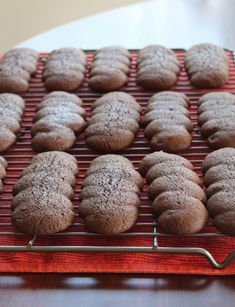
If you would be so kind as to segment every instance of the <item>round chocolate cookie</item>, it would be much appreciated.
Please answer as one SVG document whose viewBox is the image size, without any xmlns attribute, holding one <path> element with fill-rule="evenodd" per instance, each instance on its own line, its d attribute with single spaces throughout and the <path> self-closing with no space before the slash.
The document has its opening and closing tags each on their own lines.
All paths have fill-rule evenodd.
<svg viewBox="0 0 235 307">
<path fill-rule="evenodd" d="M 145 137 L 150 140 L 150 145 L 153 150 L 163 150 L 169 152 L 175 152 L 186 149 L 191 146 L 192 137 L 190 133 L 192 132 L 193 126 L 192 122 L 189 115 L 188 106 L 189 102 L 187 97 L 180 93 L 166 92 L 166 94 L 162 93 L 158 93 L 151 97 L 148 104 L 147 111 L 142 120 L 142 124 L 146 127 L 144 131 Z"/>
<path fill-rule="evenodd" d="M 204 177 L 204 183 L 207 187 L 212 184 L 218 181 L 223 180 L 235 179 L 235 164 L 221 164 L 223 163 L 219 164 L 210 168 L 206 173 Z"/>
<path fill-rule="evenodd" d="M 20 128 L 20 124 L 23 113 L 24 107 L 25 106 L 24 101 L 20 96 L 13 94 L 7 93 L 3 93 L 5 94 L 0 94 L 0 119 L 1 123 L 0 132 L 0 152 L 4 151 L 10 147 L 16 140 L 16 133 L 19 132 Z"/>
<path fill-rule="evenodd" d="M 8 165 L 6 160 L 2 157 L 0 155 L 0 191 L 1 193 L 3 189 L 3 185 L 2 181 L 6 176 L 6 169 Z"/>
<path fill-rule="evenodd" d="M 208 198 L 207 206 L 209 213 L 212 218 L 214 226 L 220 231 L 226 234 L 231 235 L 235 235 L 234 212 L 235 212 L 234 205 L 234 200 L 235 192 L 234 194 L 235 180 L 235 148 L 223 148 L 209 154 L 203 162 L 202 167 L 204 174 L 206 188 L 206 193 L 209 199 Z"/>
<path fill-rule="evenodd" d="M 173 174 L 171 175 L 163 176 L 155 179 L 150 185 L 149 187 L 148 194 L 150 199 L 154 199 L 159 195 L 167 191 L 180 191 L 185 194 L 189 196 L 193 197 L 199 200 L 204 203 L 206 202 L 206 197 L 205 193 L 199 185 L 192 181 L 184 178 L 183 176 L 181 177 Z"/>
<path fill-rule="evenodd" d="M 140 205 L 140 200 L 138 195 L 143 185 L 143 180 L 139 174 L 139 173 L 134 170 L 133 166 L 129 160 L 121 156 L 115 155 L 104 155 L 93 160 L 89 169 L 83 182 L 83 188 L 80 196 L 81 202 L 79 208 L 79 214 L 84 220 L 86 226 L 89 231 L 105 234 L 115 234 L 127 231 L 133 226 L 137 219 L 138 215 L 138 208 Z"/>
<path fill-rule="evenodd" d="M 48 90 L 53 91 L 57 90 L 60 91 L 72 91 L 81 86 L 84 79 L 84 75 L 86 67 L 86 57 L 84 53 L 81 49 L 73 48 L 62 48 L 52 52 L 48 57 L 48 61 L 45 67 L 43 74 L 43 80 L 45 81 L 45 85 Z"/>
<path fill-rule="evenodd" d="M 152 209 L 153 213 L 157 218 L 157 222 L 161 230 L 166 233 L 175 234 L 180 234 L 178 235 L 186 234 L 195 233 L 199 231 L 206 225 L 208 218 L 208 214 L 206 209 L 204 205 L 197 199 L 193 197 L 187 195 L 181 192 L 169 191 L 161 194 L 155 199 L 152 205 Z"/>
<path fill-rule="evenodd" d="M 227 179 L 216 181 L 216 182 L 211 184 L 206 190 L 207 197 L 210 198 L 210 197 L 218 192 L 223 191 L 231 191 L 235 190 L 235 179 L 229 179 L 225 178 Z"/>
<path fill-rule="evenodd" d="M 229 93 L 213 93 L 207 94 L 201 97 L 200 101 L 200 105 L 198 109 L 199 117 L 198 121 L 201 126 L 201 133 L 206 139 L 209 146 L 215 149 L 226 147 L 235 147 L 235 134 L 234 130 L 235 126 L 234 124 L 235 110 L 235 96 Z"/>
<path fill-rule="evenodd" d="M 137 83 L 146 89 L 162 90 L 166 90 L 172 87 L 176 83 L 177 77 L 180 72 L 180 64 L 175 53 L 169 49 L 159 45 L 152 45 L 144 48 L 139 52 L 137 71 Z"/>
<path fill-rule="evenodd" d="M 39 106 L 39 109 L 35 116 L 34 121 L 35 122 L 31 129 L 32 139 L 32 146 L 37 152 L 53 150 L 64 151 L 71 148 L 76 140 L 76 135 L 82 132 L 86 124 L 84 119 L 85 111 L 81 106 L 81 100 L 76 95 L 60 92 L 54 92 L 43 98 L 43 100 Z M 47 102 L 47 96 L 48 98 L 48 105 Z"/>
<path fill-rule="evenodd" d="M 16 227 L 18 231 L 23 232 L 29 234 L 50 234 L 55 233 L 61 231 L 65 229 L 73 223 L 74 217 L 73 204 L 68 198 L 63 195 L 50 190 L 43 191 L 38 189 L 29 188 L 22 191 L 19 193 L 24 193 L 24 197 L 22 197 L 22 201 L 18 203 L 12 214 L 12 222 Z"/>
<path fill-rule="evenodd" d="M 133 97 L 128 94 L 119 92 L 112 92 L 114 93 L 105 94 L 95 102 L 91 118 L 88 123 L 88 126 L 85 130 L 85 136 L 87 145 L 97 151 L 105 153 L 110 153 L 124 149 L 130 146 L 134 140 L 136 134 L 138 131 L 140 114 L 139 116 L 140 109 Z"/>
<path fill-rule="evenodd" d="M 194 170 L 192 163 L 183 157 L 176 155 L 171 154 L 161 151 L 157 151 L 159 152 L 154 152 L 145 156 L 139 165 L 139 171 L 142 176 L 146 176 L 147 173 L 150 169 L 151 168 L 157 164 L 165 162 L 170 162 L 171 160 L 173 164 L 174 162 L 176 166 L 183 166 L 189 169 Z"/>
<path fill-rule="evenodd" d="M 201 88 L 215 88 L 220 87 L 225 84 L 228 80 L 229 74 L 229 60 L 227 55 L 225 51 L 220 47 L 213 44 L 205 43 L 201 44 L 195 45 L 188 50 L 185 60 L 186 67 L 189 74 L 191 83 L 195 86 Z"/>
<path fill-rule="evenodd" d="M 6 52 L 0 61 L 0 92 L 16 93 L 20 93 L 24 92 L 28 89 L 29 85 L 30 76 L 36 72 L 37 66 L 37 62 L 39 55 L 36 51 L 28 48 L 16 48 Z"/>
<path fill-rule="evenodd" d="M 196 173 L 190 169 L 184 166 L 183 161 L 182 160 L 182 165 L 180 165 L 181 163 L 173 160 L 169 160 L 169 161 L 156 164 L 150 168 L 146 175 L 146 179 L 149 184 L 157 178 L 164 176 L 173 175 L 185 178 L 198 184 L 198 185 L 202 185 L 202 181 Z"/>
<path fill-rule="evenodd" d="M 95 56 L 92 63 L 90 67 L 90 75 L 89 86 L 94 90 L 104 92 L 113 91 L 119 89 L 128 83 L 128 77 L 130 62 L 130 55 L 127 49 L 117 46 L 111 46 L 109 47 L 101 48 L 100 50 L 96 51 Z"/>
<path fill-rule="evenodd" d="M 35 156 L 30 164 L 22 173 L 20 178 L 15 184 L 13 188 L 12 213 L 12 221 L 18 231 L 30 234 L 50 234 L 61 231 L 65 229 L 72 224 L 74 217 L 73 203 L 69 199 L 73 197 L 73 188 L 76 182 L 75 174 L 77 174 L 78 170 L 76 159 L 68 154 L 54 151 L 49 153 L 43 153 Z"/>
<path fill-rule="evenodd" d="M 235 163 L 235 148 L 224 148 L 214 151 L 207 155 L 202 164 L 202 170 L 204 173 L 210 168 L 219 164 L 231 164 Z"/>
<path fill-rule="evenodd" d="M 198 175 L 193 170 L 193 166 L 189 161 L 182 157 L 160 151 L 147 155 L 141 162 L 139 168 L 141 174 L 145 175 L 148 185 L 149 183 L 148 195 L 152 201 L 152 210 L 157 219 L 157 222 L 162 232 L 173 234 L 188 234 L 200 231 L 206 224 L 208 217 L 207 211 L 203 203 L 206 203 L 206 194 L 200 186 L 202 183 Z"/>
</svg>

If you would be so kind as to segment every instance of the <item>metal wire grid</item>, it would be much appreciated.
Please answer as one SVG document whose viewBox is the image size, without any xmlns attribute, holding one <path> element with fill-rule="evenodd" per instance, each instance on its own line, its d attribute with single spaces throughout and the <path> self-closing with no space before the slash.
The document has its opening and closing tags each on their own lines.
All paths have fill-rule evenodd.
<svg viewBox="0 0 235 307">
<path fill-rule="evenodd" d="M 31 145 L 30 129 L 32 125 L 32 119 L 35 113 L 36 106 L 40 101 L 46 92 L 41 80 L 41 73 L 47 54 L 42 54 L 37 73 L 31 82 L 29 91 L 23 95 L 26 102 L 25 112 L 21 126 L 22 128 L 16 144 L 9 149 L 3 156 L 7 159 L 8 163 L 7 177 L 4 181 L 4 189 L 0 199 L 0 241 L 8 243 L 0 246 L 0 251 L 44 252 L 132 252 L 182 254 L 197 254 L 205 256 L 214 268 L 221 269 L 229 265 L 235 256 L 235 251 L 230 254 L 222 263 L 218 263 L 207 249 L 198 247 L 189 247 L 160 246 L 158 242 L 160 238 L 167 238 L 172 236 L 158 231 L 157 224 L 152 215 L 150 209 L 150 203 L 147 196 L 147 186 L 145 186 L 141 195 L 141 206 L 138 220 L 133 229 L 128 232 L 114 236 L 118 243 L 124 243 L 125 244 L 112 245 L 110 239 L 102 235 L 87 232 L 82 222 L 76 213 L 75 223 L 66 231 L 48 236 L 45 244 L 37 244 L 41 240 L 35 236 L 30 238 L 24 234 L 16 232 L 10 220 L 11 216 L 10 204 L 12 197 L 11 193 L 12 187 L 23 169 L 29 164 L 31 159 L 34 155 Z M 193 163 L 198 174 L 201 175 L 200 167 L 202 161 L 209 151 L 208 147 L 200 135 L 197 123 L 197 99 L 207 91 L 193 89 L 190 85 L 184 67 L 174 90 L 182 92 L 189 96 L 192 104 L 190 111 L 191 117 L 194 123 L 193 140 L 191 148 L 185 151 L 181 152 L 182 156 L 186 157 Z M 96 157 L 96 153 L 86 147 L 83 136 L 80 136 L 70 153 L 76 157 L 80 166 L 80 173 L 75 190 L 74 203 L 75 210 L 78 208 L 79 194 L 85 173 L 92 159 Z M 122 154 L 130 159 L 137 168 L 141 159 L 150 152 L 148 144 L 144 137 L 142 128 L 140 130 L 132 147 L 122 152 Z M 136 52 L 132 52 L 133 63 L 131 69 L 130 79 L 128 85 L 125 90 L 134 96 L 143 108 L 145 107 L 149 98 L 154 92 L 150 91 L 145 91 L 138 87 L 135 82 L 135 70 Z M 101 95 L 89 90 L 86 81 L 77 93 L 83 100 L 85 108 L 89 118 L 89 113 L 91 105 Z M 206 241 L 208 238 L 229 237 L 215 231 L 212 226 L 209 229 L 197 234 L 190 235 L 192 246 L 194 238 L 202 238 Z M 230 80 L 224 90 L 235 93 L 235 67 L 233 59 L 234 55 L 228 51 L 231 61 Z M 61 237 L 74 238 L 73 245 L 55 245 L 55 243 Z M 128 245 L 126 239 L 130 242 L 135 238 L 147 238 L 146 245 L 140 244 Z M 183 67 L 184 51 L 178 50 L 178 55 Z M 85 245 L 81 245 L 79 241 L 82 238 L 86 238 Z M 87 53 L 89 63 L 92 59 L 92 52 Z M 102 238 L 103 243 L 99 245 L 98 238 Z M 23 245 L 18 245 L 20 241 Z"/>
</svg>

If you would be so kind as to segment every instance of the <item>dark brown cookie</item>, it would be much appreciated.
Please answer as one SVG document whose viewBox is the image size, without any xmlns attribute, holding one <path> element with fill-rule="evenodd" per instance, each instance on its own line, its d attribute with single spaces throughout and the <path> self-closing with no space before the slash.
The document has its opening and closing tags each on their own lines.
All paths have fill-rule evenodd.
<svg viewBox="0 0 235 307">
<path fill-rule="evenodd" d="M 181 191 L 182 193 L 195 198 L 199 200 L 204 203 L 206 202 L 206 196 L 204 192 L 200 186 L 194 182 L 185 178 L 182 176 L 180 176 L 172 174 L 173 175 L 168 175 L 157 178 L 150 184 L 148 192 L 149 198 L 153 200 L 154 199 L 159 195 L 167 191 Z"/>
<path fill-rule="evenodd" d="M 142 125 L 146 126 L 144 133 L 146 138 L 150 140 L 150 145 L 153 150 L 162 150 L 170 152 L 176 152 L 190 147 L 192 139 L 191 134 L 190 134 L 193 128 L 193 126 L 188 109 L 189 105 L 189 101 L 185 95 L 179 93 L 167 92 L 166 94 L 162 93 L 156 94 L 152 97 L 150 99 L 148 104 L 147 111 L 142 121 Z"/>
<path fill-rule="evenodd" d="M 0 192 L 2 192 L 3 188 L 3 184 L 2 182 L 3 180 L 6 176 L 6 169 L 8 165 L 6 160 L 2 157 L 0 155 Z"/>
<path fill-rule="evenodd" d="M 137 219 L 138 215 L 138 208 L 140 204 L 140 200 L 138 194 L 143 185 L 143 181 L 139 174 L 134 169 L 130 161 L 120 156 L 110 155 L 104 155 L 92 161 L 91 166 L 93 170 L 89 171 L 83 183 L 83 188 L 80 196 L 81 200 L 79 211 L 80 216 L 84 219 L 86 227 L 91 231 L 106 234 L 115 234 L 127 231 L 133 226 Z"/>
<path fill-rule="evenodd" d="M 125 56 L 128 58 L 130 58 L 130 54 L 128 50 L 125 48 L 121 46 L 106 46 L 108 47 L 104 47 L 100 49 L 95 52 L 95 58 L 98 54 L 102 53 L 103 54 L 107 53 L 108 54 L 120 55 Z"/>
<path fill-rule="evenodd" d="M 6 93 L 4 94 L 0 94 L 0 119 L 1 123 L 0 132 L 0 152 L 4 151 L 10 147 L 16 140 L 16 133 L 19 132 L 20 128 L 20 124 L 23 113 L 24 107 L 24 100 L 19 96 L 14 94 Z"/>
<path fill-rule="evenodd" d="M 224 148 L 214 151 L 206 156 L 206 159 L 203 161 L 202 166 L 202 170 L 204 173 L 209 169 L 220 164 L 231 164 L 235 163 L 235 148 Z"/>
<path fill-rule="evenodd" d="M 45 159 L 46 161 L 46 165 L 51 165 L 55 163 L 57 163 L 59 164 L 59 168 L 67 168 L 72 171 L 72 172 L 75 176 L 78 172 L 78 170 L 77 161 L 75 157 L 67 153 L 63 152 L 57 152 L 51 151 L 49 152 L 37 154 L 38 155 L 34 156 L 31 162 L 32 165 L 38 164 L 39 162 L 43 161 L 44 166 L 45 164 Z"/>
<path fill-rule="evenodd" d="M 235 179 L 231 179 L 227 178 L 226 179 L 217 181 L 216 182 L 211 184 L 206 190 L 207 197 L 210 198 L 210 197 L 218 192 L 223 191 L 234 191 L 235 189 Z"/>
<path fill-rule="evenodd" d="M 198 185 L 202 185 L 202 181 L 201 180 L 195 172 L 188 168 L 183 165 L 184 161 L 178 161 L 177 163 L 173 160 L 169 160 L 169 161 L 158 163 L 151 167 L 147 173 L 146 176 L 147 181 L 149 184 L 157 178 L 170 175 L 176 175 L 176 176 L 185 178 L 198 184 Z"/>
<path fill-rule="evenodd" d="M 163 232 L 174 234 L 185 234 L 194 233 L 200 231 L 206 224 L 208 217 L 207 211 L 203 203 L 206 203 L 206 194 L 200 186 L 202 183 L 199 177 L 193 170 L 193 166 L 189 161 L 182 157 L 164 152 L 155 152 L 148 155 L 141 161 L 139 168 L 141 174 L 146 176 L 147 181 L 150 185 L 148 191 L 149 198 L 153 200 L 152 207 L 153 214 L 157 217 L 157 222 Z"/>
<path fill-rule="evenodd" d="M 35 122 L 31 129 L 32 139 L 32 146 L 37 151 L 47 151 L 54 150 L 65 151 L 72 147 L 76 139 L 76 134 L 79 134 L 85 127 L 85 122 L 84 118 L 85 114 L 85 110 L 80 105 L 80 100 L 76 95 L 60 92 L 56 92 L 52 95 L 50 94 L 43 99 L 38 108 L 39 109 L 35 116 L 34 120 Z M 62 95 L 63 99 L 60 99 Z M 48 97 L 48 105 L 47 102 L 47 98 Z"/>
<path fill-rule="evenodd" d="M 147 89 L 166 90 L 172 87 L 176 83 L 178 74 L 180 73 L 180 64 L 174 52 L 162 46 L 158 45 L 151 45 L 153 46 L 148 46 L 142 49 L 139 53 L 137 71 L 137 83 L 143 87 Z"/>
<path fill-rule="evenodd" d="M 65 229 L 72 224 L 74 217 L 73 205 L 70 200 L 73 196 L 73 187 L 76 181 L 75 176 L 78 172 L 77 164 L 75 167 L 76 160 L 71 155 L 54 151 L 56 152 L 45 153 L 35 156 L 30 165 L 26 168 L 13 188 L 13 195 L 15 195 L 12 201 L 12 221 L 19 231 L 31 234 L 49 234 L 61 231 Z"/>
<path fill-rule="evenodd" d="M 172 91 L 162 91 L 164 92 L 160 92 L 154 95 L 149 99 L 149 103 L 150 105 L 155 102 L 161 103 L 164 104 L 168 103 L 172 101 L 173 103 L 177 103 L 187 108 L 189 108 L 190 104 L 189 98 L 185 95 L 183 93 Z"/>
<path fill-rule="evenodd" d="M 143 185 L 143 180 L 139 173 L 134 170 L 135 169 L 129 167 L 129 168 L 123 165 L 117 164 L 119 165 L 113 164 L 115 165 L 106 165 L 102 164 L 100 168 L 95 171 L 94 170 L 89 172 L 87 172 L 86 178 L 83 183 L 83 186 L 92 185 L 97 182 L 97 177 L 100 178 L 102 172 L 103 175 L 104 173 L 102 180 L 106 180 L 106 175 L 109 181 L 112 175 L 116 180 L 120 181 L 125 180 L 129 180 L 133 182 L 139 187 L 141 188 Z"/>
<path fill-rule="evenodd" d="M 229 163 L 230 164 L 226 164 L 220 163 L 222 164 L 219 164 L 210 168 L 206 173 L 204 177 L 204 183 L 207 187 L 214 183 L 218 181 L 225 180 L 235 179 L 235 164 Z"/>
<path fill-rule="evenodd" d="M 129 147 L 132 143 L 138 130 L 139 126 L 138 122 L 140 117 L 139 113 L 140 111 L 138 104 L 135 101 L 133 97 L 125 93 L 113 92 L 103 96 L 94 104 L 94 108 L 92 112 L 92 116 L 88 123 L 88 126 L 85 131 L 86 142 L 88 146 L 98 151 L 106 153 L 113 152 Z"/>
<path fill-rule="evenodd" d="M 235 116 L 235 96 L 229 93 L 211 93 L 209 94 L 203 95 L 199 101 L 199 107 L 198 111 L 199 115 L 198 121 L 201 126 L 201 132 L 203 136 L 207 139 L 209 146 L 216 149 L 226 147 L 235 147 L 235 131 L 234 133 L 235 126 L 234 122 Z"/>
<path fill-rule="evenodd" d="M 45 169 L 44 171 L 39 171 L 35 173 L 30 173 L 21 177 L 15 184 L 12 191 L 13 195 L 17 195 L 21 191 L 27 189 L 30 185 L 30 187 L 45 188 L 51 189 L 56 192 L 62 194 L 70 199 L 73 197 L 74 193 L 72 186 L 67 182 L 57 173 L 54 174 L 49 176 L 49 171 L 48 173 Z"/>
<path fill-rule="evenodd" d="M 234 190 L 220 190 L 222 191 L 218 192 L 210 197 L 207 203 L 207 208 L 209 212 L 209 213 L 213 219 L 213 223 L 217 229 L 218 228 L 222 233 L 230 234 L 228 235 L 234 235 L 235 233 L 235 225 L 234 221 L 235 213 L 234 207 L 235 209 L 235 194 Z"/>
<path fill-rule="evenodd" d="M 152 167 L 159 163 L 169 162 L 172 161 L 172 163 L 176 163 L 174 164 L 178 166 L 183 166 L 189 169 L 194 170 L 192 163 L 183 157 L 176 155 L 171 154 L 161 151 L 157 151 L 159 152 L 154 152 L 150 154 L 146 155 L 140 163 L 139 168 L 140 173 L 142 176 L 146 176 L 147 173 L 151 168 Z"/>
<path fill-rule="evenodd" d="M 228 80 L 229 74 L 229 60 L 227 56 L 225 51 L 220 47 L 209 43 L 205 43 L 196 45 L 189 49 L 186 56 L 185 62 L 190 78 L 191 83 L 195 86 L 201 88 L 215 88 L 220 87 L 225 84 Z"/>
<path fill-rule="evenodd" d="M 99 113 L 105 111 L 109 111 L 113 108 L 115 112 L 125 112 L 129 113 L 130 111 L 132 115 L 136 114 L 136 112 L 140 113 L 141 109 L 140 105 L 136 102 L 135 98 L 129 94 L 124 92 L 111 92 L 113 93 L 108 93 L 102 96 L 94 102 L 93 107 L 92 105 L 93 112 L 94 114 Z M 120 111 L 120 109 L 119 105 L 123 106 Z M 132 108 L 127 108 L 129 106 Z M 139 115 L 138 120 L 140 117 Z"/>
<path fill-rule="evenodd" d="M 234 191 L 235 185 L 235 148 L 224 148 L 213 152 L 208 155 L 203 162 L 202 167 L 203 173 L 204 171 L 205 184 L 207 187 L 206 191 L 208 198 L 207 206 L 209 213 L 213 220 L 213 224 L 218 228 L 218 230 L 229 235 L 235 235 L 235 228 L 234 219 L 235 213 L 234 200 L 235 195 Z"/>
<path fill-rule="evenodd" d="M 235 117 L 235 105 L 231 105 L 224 108 L 220 108 L 216 109 L 212 108 L 211 109 L 210 111 L 206 111 L 199 115 L 198 120 L 199 125 L 201 126 L 208 121 L 212 119 L 216 119 L 217 120 L 221 118 L 227 120 L 232 117 Z"/>
<path fill-rule="evenodd" d="M 48 61 L 45 67 L 43 74 L 43 80 L 45 80 L 45 85 L 49 91 L 50 90 L 73 91 L 81 85 L 84 79 L 84 75 L 86 63 L 86 57 L 84 53 L 81 49 L 71 48 L 62 48 L 52 52 L 49 56 Z"/>
<path fill-rule="evenodd" d="M 0 92 L 5 92 L 20 93 L 25 91 L 28 89 L 30 76 L 36 72 L 37 66 L 37 62 L 39 55 L 36 51 L 28 48 L 17 48 L 9 51 L 5 53 L 4 57 L 0 61 Z"/>
<path fill-rule="evenodd" d="M 44 190 L 36 188 L 29 188 L 20 192 L 17 196 L 21 194 L 22 196 L 21 202 L 20 200 L 17 206 L 12 213 L 12 223 L 14 224 L 18 231 L 23 232 L 29 234 L 40 234 L 45 235 L 55 233 L 61 231 L 65 229 L 73 223 L 74 217 L 73 204 L 67 197 L 63 195 L 47 189 Z"/>
<path fill-rule="evenodd" d="M 195 233 L 199 231 L 206 225 L 208 218 L 208 214 L 206 209 L 204 205 L 197 199 L 193 197 L 188 196 L 181 192 L 172 191 L 168 191 L 163 193 L 156 197 L 152 205 L 153 212 L 157 217 L 157 221 L 159 226 L 162 231 L 166 233 L 177 234 L 186 234 Z"/>
<path fill-rule="evenodd" d="M 124 164 L 128 167 L 134 168 L 133 167 L 133 166 L 130 160 L 129 160 L 123 156 L 112 154 L 106 154 L 108 155 L 103 155 L 96 158 L 91 162 L 90 166 L 100 165 L 104 163 L 115 163 L 115 164 L 120 162 Z"/>
<path fill-rule="evenodd" d="M 113 91 L 119 89 L 125 85 L 128 81 L 128 77 L 130 62 L 130 56 L 128 51 L 124 48 L 116 46 L 109 46 L 111 47 L 102 48 L 96 52 L 92 65 L 91 65 L 89 85 L 93 90 L 105 92 L 108 91 Z"/>
</svg>

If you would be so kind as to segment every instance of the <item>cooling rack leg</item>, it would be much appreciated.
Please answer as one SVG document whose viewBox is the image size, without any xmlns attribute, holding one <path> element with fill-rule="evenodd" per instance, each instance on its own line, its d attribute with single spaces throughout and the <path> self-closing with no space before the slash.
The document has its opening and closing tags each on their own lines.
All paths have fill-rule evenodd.
<svg viewBox="0 0 235 307">
<path fill-rule="evenodd" d="M 32 239 L 28 242 L 28 246 L 30 249 L 33 245 L 37 237 L 35 234 Z"/>
<path fill-rule="evenodd" d="M 158 244 L 157 229 L 157 224 L 155 220 L 154 219 L 153 226 L 153 231 L 154 235 L 153 238 L 153 250 L 156 250 L 158 248 Z"/>
</svg>

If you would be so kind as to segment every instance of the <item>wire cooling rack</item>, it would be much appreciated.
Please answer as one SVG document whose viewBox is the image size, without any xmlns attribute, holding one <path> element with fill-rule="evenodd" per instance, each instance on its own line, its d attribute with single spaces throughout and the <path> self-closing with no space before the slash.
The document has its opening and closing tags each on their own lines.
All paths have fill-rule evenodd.
<svg viewBox="0 0 235 307">
<path fill-rule="evenodd" d="M 147 196 L 147 185 L 141 194 L 141 204 L 138 221 L 130 231 L 114 236 L 105 236 L 87 232 L 81 218 L 76 214 L 75 221 L 73 225 L 63 232 L 48 236 L 30 237 L 24 234 L 17 232 L 11 222 L 11 211 L 12 187 L 23 169 L 27 167 L 35 153 L 32 149 L 30 131 L 36 107 L 46 93 L 44 86 L 41 80 L 41 75 L 48 53 L 42 53 L 40 59 L 36 75 L 32 78 L 28 92 L 22 95 L 26 102 L 26 106 L 20 132 L 16 144 L 3 154 L 8 163 L 7 176 L 4 181 L 4 190 L 0 197 L 0 252 L 7 252 L 97 252 L 117 252 L 173 254 L 197 254 L 206 257 L 214 268 L 221 269 L 229 265 L 235 256 L 235 248 L 229 252 L 224 261 L 217 262 L 207 246 L 213 248 L 213 241 L 223 246 L 229 237 L 220 233 L 209 223 L 201 233 L 182 237 L 165 234 L 159 231 L 150 209 L 150 203 Z M 190 160 L 194 165 L 197 173 L 201 176 L 201 162 L 210 151 L 206 143 L 201 137 L 197 121 L 197 102 L 199 97 L 209 91 L 196 89 L 191 86 L 184 68 L 185 50 L 175 50 L 182 65 L 182 70 L 176 85 L 172 90 L 182 92 L 190 98 L 191 104 L 190 112 L 194 125 L 192 145 L 190 149 L 180 152 L 180 154 Z M 98 154 L 86 147 L 83 135 L 81 135 L 74 146 L 69 152 L 77 158 L 80 168 L 80 172 L 75 190 L 74 205 L 76 212 L 79 205 L 79 194 L 85 173 L 91 162 Z M 148 100 L 155 92 L 143 90 L 135 84 L 137 51 L 132 51 L 132 66 L 128 85 L 123 90 L 133 95 L 144 109 Z M 119 153 L 130 159 L 137 168 L 143 157 L 150 152 L 149 144 L 144 137 L 143 130 L 141 128 L 132 147 Z M 76 93 L 82 99 L 89 119 L 91 105 L 101 94 L 91 91 L 87 84 L 88 72 L 85 82 Z M 227 51 L 231 61 L 229 82 L 221 89 L 216 91 L 228 91 L 235 94 L 235 74 L 234 55 L 231 51 Z M 87 51 L 88 62 L 92 62 L 93 51 Z"/>
</svg>

